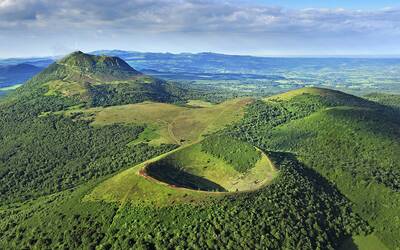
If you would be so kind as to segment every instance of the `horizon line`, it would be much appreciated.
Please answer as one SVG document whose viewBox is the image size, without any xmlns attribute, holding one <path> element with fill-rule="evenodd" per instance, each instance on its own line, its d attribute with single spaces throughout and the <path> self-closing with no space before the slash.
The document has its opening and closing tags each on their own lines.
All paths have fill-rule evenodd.
<svg viewBox="0 0 400 250">
<path fill-rule="evenodd" d="M 367 59 L 400 59 L 400 54 L 396 54 L 392 55 L 388 54 L 336 54 L 338 55 L 330 54 L 302 54 L 298 55 L 288 54 L 277 55 L 255 54 L 236 53 L 228 54 L 230 53 L 208 51 L 198 52 L 185 52 L 151 51 L 122 50 L 120 49 L 102 49 L 98 50 L 94 50 L 89 52 L 83 52 L 89 54 L 98 53 L 103 51 L 106 52 L 111 52 L 115 51 L 131 53 L 137 53 L 170 54 L 175 55 L 190 54 L 194 55 L 203 54 L 214 54 L 230 56 L 244 56 L 262 58 L 310 58 L 308 59 L 317 58 L 328 58 Z M 8 57 L 0 57 L 0 60 L 10 60 L 33 59 L 48 59 L 53 58 L 55 59 L 60 58 L 77 51 L 83 51 L 81 50 L 75 50 L 68 53 L 51 56 L 52 55 L 38 55 L 23 57 L 24 56 Z"/>
</svg>

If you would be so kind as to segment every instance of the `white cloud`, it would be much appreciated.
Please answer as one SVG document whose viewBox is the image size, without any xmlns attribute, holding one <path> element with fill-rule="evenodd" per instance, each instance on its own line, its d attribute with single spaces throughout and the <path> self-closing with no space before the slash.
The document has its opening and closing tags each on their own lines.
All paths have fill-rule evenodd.
<svg viewBox="0 0 400 250">
<path fill-rule="evenodd" d="M 348 10 L 344 9 L 314 9 L 292 10 L 274 7 L 244 4 L 238 4 L 231 1 L 209 1 L 157 0 L 127 0 L 123 1 L 95 0 L 90 1 L 86 0 L 55 1 L 50 0 L 0 0 L 0 20 L 2 28 L 12 24 L 14 28 L 16 23 L 22 26 L 26 25 L 52 28 L 56 25 L 63 28 L 76 28 L 77 23 L 80 29 L 103 28 L 131 30 L 153 30 L 159 32 L 203 31 L 208 32 L 212 31 L 225 32 L 231 31 L 240 32 L 268 32 L 272 31 L 303 32 L 316 31 L 320 32 L 345 31 L 368 32 L 376 30 L 385 30 L 398 29 L 400 22 L 400 9 L 385 9 L 373 11 Z"/>
<path fill-rule="evenodd" d="M 137 34 L 144 36 L 158 34 L 157 38 L 163 38 L 163 34 L 173 34 L 177 37 L 187 37 L 193 34 L 189 40 L 201 38 L 206 42 L 207 37 L 215 36 L 226 37 L 227 42 L 242 33 L 242 40 L 253 40 L 250 44 L 261 44 L 268 39 L 272 45 L 290 43 L 287 41 L 283 42 L 282 39 L 293 39 L 293 43 L 298 39 L 305 47 L 308 41 L 311 45 L 314 40 L 320 43 L 325 39 L 337 40 L 341 38 L 347 41 L 352 37 L 355 42 L 370 36 L 375 39 L 387 35 L 392 38 L 400 36 L 400 9 L 389 8 L 371 11 L 363 10 L 337 9 L 288 9 L 229 0 L 83 0 L 0 0 L 0 32 L 7 33 L 11 36 L 20 37 L 26 34 L 46 38 L 60 36 L 60 41 L 68 36 L 74 36 L 76 41 L 81 37 L 94 37 L 98 40 L 100 35 L 130 39 Z"/>
</svg>

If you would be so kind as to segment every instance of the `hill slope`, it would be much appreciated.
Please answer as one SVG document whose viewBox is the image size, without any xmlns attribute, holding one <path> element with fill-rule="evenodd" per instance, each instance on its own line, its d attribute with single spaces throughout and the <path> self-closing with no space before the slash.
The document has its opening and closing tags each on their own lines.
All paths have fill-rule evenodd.
<svg viewBox="0 0 400 250">
<path fill-rule="evenodd" d="M 397 220 L 396 214 L 400 214 L 400 167 L 399 163 L 400 141 L 400 114 L 387 107 L 356 97 L 334 91 L 314 88 L 315 89 L 301 89 L 278 96 L 269 98 L 266 102 L 258 102 L 250 106 L 243 122 L 237 126 L 236 131 L 229 132 L 243 140 L 250 140 L 264 150 L 282 151 L 290 153 L 307 166 L 316 170 L 336 185 L 342 193 L 354 203 L 354 209 L 364 217 L 370 223 L 379 239 L 392 250 L 399 245 L 400 225 Z"/>
<path fill-rule="evenodd" d="M 400 95 L 379 93 L 372 93 L 365 96 L 368 99 L 390 107 L 400 110 Z"/>
<path fill-rule="evenodd" d="M 0 202 L 11 202 L 17 200 L 25 200 L 74 187 L 88 180 L 109 174 L 133 162 L 138 163 L 153 155 L 176 147 L 172 145 L 160 145 L 156 147 L 140 144 L 125 146 L 130 142 L 136 139 L 144 129 L 144 124 L 130 124 L 120 125 L 112 124 L 95 128 L 86 120 L 75 120 L 51 112 L 62 111 L 75 105 L 84 106 L 109 105 L 123 103 L 134 103 L 150 99 L 172 101 L 172 96 L 166 91 L 168 84 L 144 75 L 136 71 L 119 58 L 87 55 L 81 52 L 75 52 L 50 66 L 27 82 L 26 84 L 0 103 L 0 190 Z"/>
<path fill-rule="evenodd" d="M 30 80 L 19 90 L 17 95 L 29 95 L 32 99 L 32 93 L 36 93 L 37 96 L 50 96 L 64 98 L 76 104 L 84 104 L 87 106 L 108 106 L 122 104 L 136 103 L 148 100 L 164 102 L 170 102 L 179 101 L 180 99 L 172 94 L 173 91 L 180 91 L 163 81 L 145 75 L 135 70 L 118 57 L 96 56 L 83 53 L 78 51 L 73 53 L 58 61 L 52 64 Z"/>
</svg>

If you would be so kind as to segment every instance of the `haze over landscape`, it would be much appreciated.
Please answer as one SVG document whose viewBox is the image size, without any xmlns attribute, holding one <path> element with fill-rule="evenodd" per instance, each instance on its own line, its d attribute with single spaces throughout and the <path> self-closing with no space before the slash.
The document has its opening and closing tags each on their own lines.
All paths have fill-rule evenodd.
<svg viewBox="0 0 400 250">
<path fill-rule="evenodd" d="M 0 249 L 247 249 L 400 250 L 400 73 L 400 4 L 393 0 L 369 1 L 253 0 L 156 0 L 100 1 L 0 0 Z"/>
</svg>

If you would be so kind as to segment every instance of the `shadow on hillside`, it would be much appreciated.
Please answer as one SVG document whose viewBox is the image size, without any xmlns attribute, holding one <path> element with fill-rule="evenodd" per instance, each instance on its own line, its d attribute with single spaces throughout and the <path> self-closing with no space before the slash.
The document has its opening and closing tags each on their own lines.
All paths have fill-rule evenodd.
<svg viewBox="0 0 400 250">
<path fill-rule="evenodd" d="M 149 165 L 146 169 L 148 175 L 158 180 L 166 183 L 174 187 L 179 187 L 197 190 L 213 192 L 213 191 L 224 192 L 228 192 L 223 187 L 218 184 L 200 176 L 197 176 L 184 171 L 164 162 L 157 162 Z"/>
</svg>

